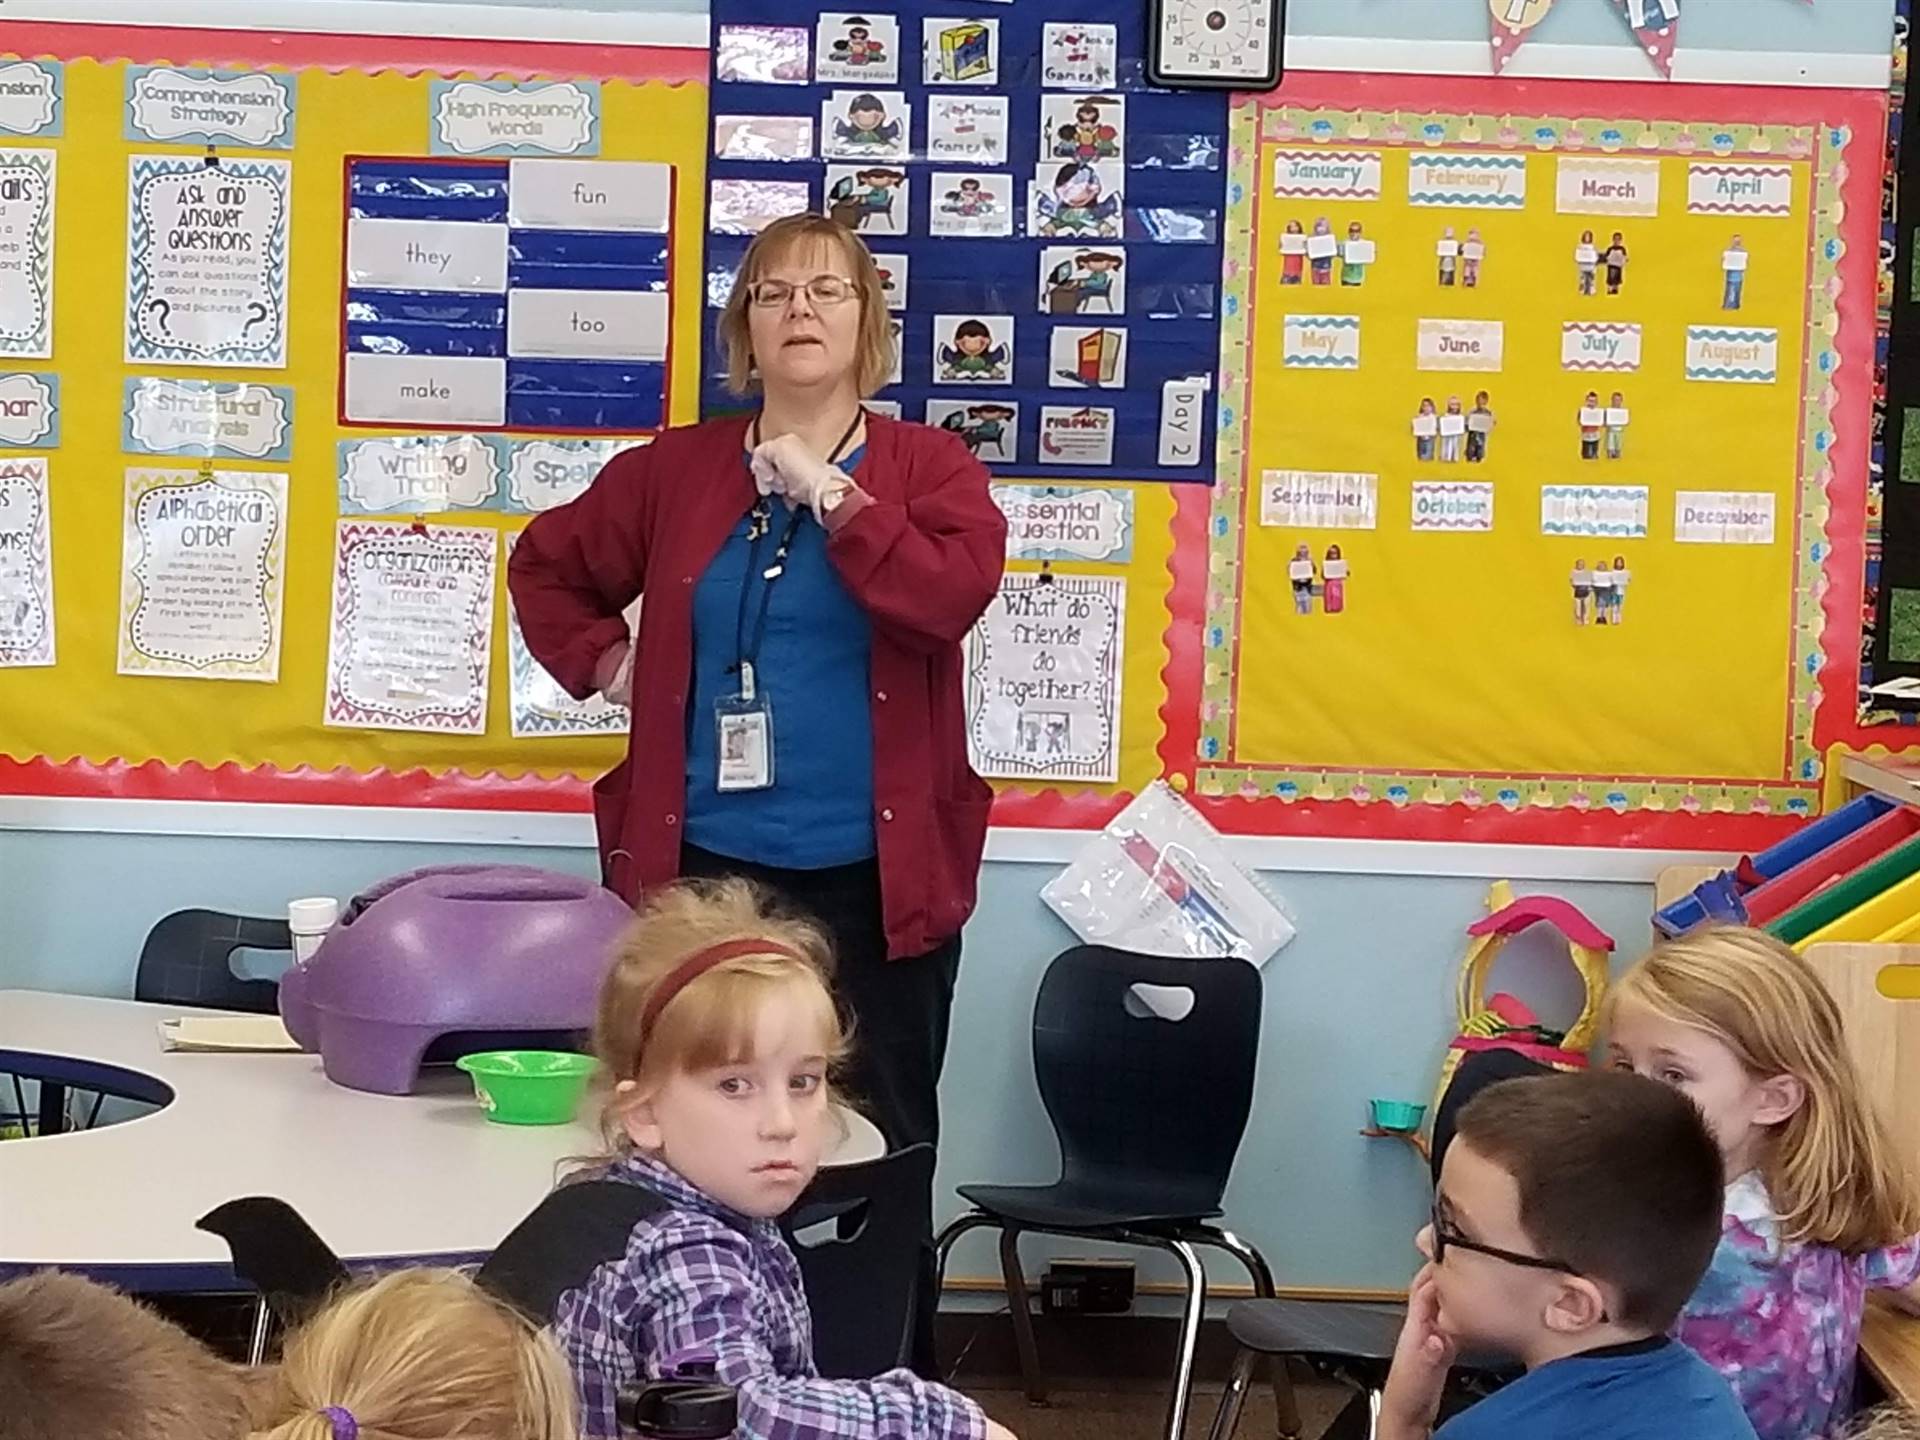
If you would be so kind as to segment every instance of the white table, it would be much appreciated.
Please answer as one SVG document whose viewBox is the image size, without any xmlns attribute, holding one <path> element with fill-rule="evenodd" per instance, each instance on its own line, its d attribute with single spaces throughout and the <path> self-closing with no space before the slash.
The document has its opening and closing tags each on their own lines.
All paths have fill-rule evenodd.
<svg viewBox="0 0 1920 1440">
<path fill-rule="evenodd" d="M 224 1241 L 194 1228 L 195 1220 L 223 1202 L 246 1195 L 278 1196 L 300 1212 L 334 1251 L 350 1263 L 464 1261 L 485 1255 L 552 1187 L 565 1160 L 601 1148 L 592 1124 L 520 1128 L 487 1121 L 462 1073 L 430 1073 L 415 1096 L 397 1097 L 350 1091 L 326 1080 L 317 1055 L 168 1053 L 159 1045 L 159 1020 L 184 1014 L 183 1007 L 0 989 L 0 1050 L 59 1057 L 78 1069 L 68 1083 L 86 1084 L 86 1067 L 119 1067 L 170 1087 L 173 1102 L 142 1118 L 61 1135 L 0 1141 L 0 1279 L 22 1270 L 59 1266 L 144 1291 L 236 1288 Z M 845 1110 L 827 1164 L 851 1164 L 878 1158 L 886 1147 L 876 1127 Z"/>
</svg>

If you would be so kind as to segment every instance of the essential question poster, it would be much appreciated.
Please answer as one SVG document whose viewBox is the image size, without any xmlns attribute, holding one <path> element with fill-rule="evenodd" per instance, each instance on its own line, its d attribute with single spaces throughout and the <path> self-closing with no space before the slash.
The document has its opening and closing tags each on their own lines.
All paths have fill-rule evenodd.
<svg viewBox="0 0 1920 1440">
<path fill-rule="evenodd" d="M 466 734 L 485 733 L 496 566 L 496 531 L 478 528 L 342 520 L 336 532 L 325 723 L 334 726 Z"/>
<path fill-rule="evenodd" d="M 214 366 L 285 367 L 286 355 L 290 161 L 221 159 L 217 164 L 181 156 L 133 155 L 129 160 L 128 263 L 125 357 L 129 362 L 165 361 Z"/>
<path fill-rule="evenodd" d="M 1125 628 L 1125 580 L 1118 578 L 1084 578 L 1024 573 L 1005 575 L 996 598 L 968 638 L 968 733 L 976 770 L 989 777 L 1112 783 L 1118 776 L 1122 657 Z"/>
<path fill-rule="evenodd" d="M 118 669 L 121 674 L 271 682 L 278 679 L 282 639 L 288 477 L 286 473 L 130 468 L 126 473 Z"/>
<path fill-rule="evenodd" d="M 45 458 L 0 461 L 0 668 L 49 666 L 55 662 L 54 621 L 48 499 L 48 467 Z"/>
</svg>

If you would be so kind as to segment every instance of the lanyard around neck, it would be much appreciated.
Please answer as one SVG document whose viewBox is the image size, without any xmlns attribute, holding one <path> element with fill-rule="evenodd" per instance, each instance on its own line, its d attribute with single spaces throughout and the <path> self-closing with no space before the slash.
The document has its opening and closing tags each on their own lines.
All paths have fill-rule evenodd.
<svg viewBox="0 0 1920 1440">
<path fill-rule="evenodd" d="M 762 495 L 751 512 L 749 553 L 743 577 L 736 626 L 736 664 L 730 668 L 741 676 L 741 696 L 751 701 L 756 691 L 755 668 L 764 639 L 773 587 L 784 573 L 786 561 L 805 515 L 804 507 L 795 507 L 782 531 L 769 565 L 760 573 L 763 584 L 749 648 L 747 626 L 749 598 L 754 572 L 759 569 L 760 547 L 771 527 L 771 498 Z M 831 453 L 827 464 L 836 466 L 844 458 L 864 416 L 864 410 L 859 409 Z M 759 420 L 756 415 L 749 433 L 749 450 L 758 447 Z"/>
</svg>

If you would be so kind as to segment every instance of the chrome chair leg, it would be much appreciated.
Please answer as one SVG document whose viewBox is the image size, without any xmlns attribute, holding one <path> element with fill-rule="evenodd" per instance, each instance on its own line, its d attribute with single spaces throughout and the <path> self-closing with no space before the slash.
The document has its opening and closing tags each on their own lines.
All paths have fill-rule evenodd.
<svg viewBox="0 0 1920 1440">
<path fill-rule="evenodd" d="M 1179 1261 L 1185 1274 L 1186 1293 L 1179 1338 L 1179 1349 L 1167 1417 L 1166 1440 L 1182 1440 L 1190 1396 L 1192 1377 L 1200 1327 L 1204 1314 L 1206 1279 L 1204 1267 L 1192 1246 L 1183 1239 L 1161 1239 L 1152 1243 L 1174 1255 Z"/>
<path fill-rule="evenodd" d="M 1208 1440 L 1232 1440 L 1258 1360 L 1257 1352 L 1243 1346 L 1237 1351 L 1233 1365 L 1221 1395 L 1218 1408 L 1209 1431 Z"/>
<path fill-rule="evenodd" d="M 249 1348 L 249 1365 L 257 1367 L 264 1363 L 269 1335 L 271 1315 L 265 1295 L 256 1297 Z"/>
<path fill-rule="evenodd" d="M 1270 1268 L 1258 1249 L 1223 1227 L 1210 1226 L 1190 1237 L 1211 1244 L 1233 1256 L 1245 1269 L 1253 1283 L 1256 1299 L 1275 1298 L 1276 1288 Z M 1303 1428 L 1297 1397 L 1285 1357 L 1276 1355 L 1270 1358 L 1271 1380 L 1275 1401 L 1278 1440 L 1298 1440 Z M 1230 1428 L 1212 1440 L 1230 1440 Z M 1238 1407 L 1229 1420 L 1237 1423 Z"/>
</svg>

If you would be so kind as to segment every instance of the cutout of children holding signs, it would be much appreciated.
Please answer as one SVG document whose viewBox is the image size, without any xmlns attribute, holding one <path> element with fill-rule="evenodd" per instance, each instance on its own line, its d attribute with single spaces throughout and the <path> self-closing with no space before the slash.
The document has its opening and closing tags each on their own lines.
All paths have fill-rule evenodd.
<svg viewBox="0 0 1920 1440">
<path fill-rule="evenodd" d="M 1452 226 L 1443 227 L 1442 235 L 1436 246 L 1438 261 L 1438 284 L 1443 287 L 1455 286 L 1460 253 L 1460 245 Z"/>
<path fill-rule="evenodd" d="M 1723 278 L 1723 294 L 1721 308 L 1725 310 L 1739 310 L 1742 306 L 1744 283 L 1749 257 L 1740 234 L 1734 234 L 1722 256 Z"/>
<path fill-rule="evenodd" d="M 1374 258 L 1375 249 L 1374 242 L 1363 237 L 1361 222 L 1355 221 L 1350 223 L 1341 254 L 1341 285 L 1346 286 L 1358 286 L 1363 283 L 1367 267 Z"/>
<path fill-rule="evenodd" d="M 1481 263 L 1485 255 L 1485 245 L 1477 228 L 1469 228 L 1461 248 L 1461 285 L 1466 288 L 1475 288 L 1478 282 Z"/>
<path fill-rule="evenodd" d="M 1338 543 L 1328 546 L 1323 566 L 1323 607 L 1326 614 L 1338 614 L 1344 610 L 1344 588 L 1349 570 Z"/>
<path fill-rule="evenodd" d="M 1618 625 L 1623 623 L 1624 599 L 1630 576 L 1624 555 L 1616 555 L 1613 560 L 1612 575 L 1612 585 L 1609 598 L 1613 624 Z"/>
<path fill-rule="evenodd" d="M 1624 445 L 1624 431 L 1631 418 L 1622 392 L 1614 391 L 1604 415 L 1606 431 L 1606 455 L 1609 460 L 1618 460 L 1623 457 Z"/>
<path fill-rule="evenodd" d="M 1578 293 L 1583 296 L 1591 296 L 1595 294 L 1596 277 L 1600 256 L 1595 243 L 1594 232 L 1589 229 L 1582 232 L 1574 253 L 1578 280 Z"/>
<path fill-rule="evenodd" d="M 1476 393 L 1474 407 L 1467 415 L 1466 458 L 1467 463 L 1479 463 L 1485 461 L 1491 432 L 1496 423 L 1494 413 L 1490 408 L 1488 391 L 1482 390 Z"/>
<path fill-rule="evenodd" d="M 1440 462 L 1448 464 L 1458 463 L 1461 457 L 1462 442 L 1468 428 L 1460 396 L 1449 396 L 1445 412 L 1439 416 Z"/>
<path fill-rule="evenodd" d="M 1439 419 L 1434 402 L 1430 396 L 1421 400 L 1419 408 L 1412 422 L 1412 429 L 1415 439 L 1417 462 L 1431 462 L 1435 459 L 1436 441 L 1439 431 Z"/>
<path fill-rule="evenodd" d="M 1584 461 L 1599 460 L 1601 442 L 1606 420 L 1606 412 L 1601 406 L 1597 392 L 1588 391 L 1577 416 L 1580 433 L 1580 458 Z"/>
<path fill-rule="evenodd" d="M 1576 558 L 1570 575 L 1573 600 L 1574 622 L 1580 626 L 1588 625 L 1593 591 L 1593 573 L 1584 559 Z"/>
<path fill-rule="evenodd" d="M 1313 606 L 1313 593 L 1316 576 L 1315 565 L 1309 546 L 1305 543 L 1299 543 L 1289 564 L 1288 571 L 1296 614 L 1304 616 L 1312 614 Z"/>
<path fill-rule="evenodd" d="M 1330 284 L 1333 261 L 1338 247 L 1331 229 L 1331 223 L 1327 217 L 1322 216 L 1315 219 L 1313 232 L 1308 238 L 1306 251 L 1310 265 L 1312 284 L 1319 286 Z"/>
<path fill-rule="evenodd" d="M 1628 262 L 1628 252 L 1621 232 L 1616 230 L 1604 256 L 1606 271 L 1607 292 L 1610 296 L 1619 294 L 1624 278 L 1624 271 Z"/>
<path fill-rule="evenodd" d="M 1592 610 L 1595 623 L 1602 626 L 1610 624 L 1612 614 L 1613 576 L 1607 561 L 1603 558 L 1596 562 L 1592 579 Z"/>
<path fill-rule="evenodd" d="M 1308 241 L 1300 221 L 1289 219 L 1281 236 L 1279 249 L 1282 260 L 1280 283 L 1284 285 L 1301 285 L 1303 278 Z"/>
</svg>

